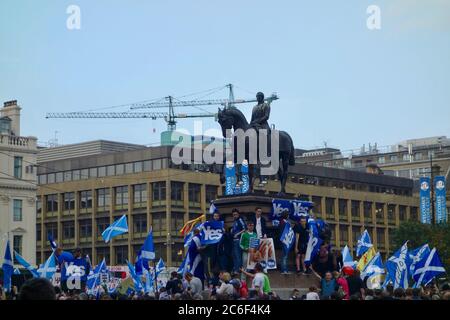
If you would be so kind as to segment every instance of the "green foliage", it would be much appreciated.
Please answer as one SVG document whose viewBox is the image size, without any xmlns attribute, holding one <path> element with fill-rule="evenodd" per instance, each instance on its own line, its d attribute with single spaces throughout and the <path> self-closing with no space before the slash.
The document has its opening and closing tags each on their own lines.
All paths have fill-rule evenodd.
<svg viewBox="0 0 450 320">
<path fill-rule="evenodd" d="M 394 231 L 393 235 L 394 251 L 401 247 L 405 241 L 409 240 L 408 244 L 408 248 L 412 249 L 422 245 L 428 243 L 431 250 L 435 246 L 442 261 L 445 266 L 446 270 L 450 270 L 450 224 L 440 224 L 436 225 L 424 224 L 417 222 L 405 222 L 400 224 L 399 228 Z"/>
</svg>

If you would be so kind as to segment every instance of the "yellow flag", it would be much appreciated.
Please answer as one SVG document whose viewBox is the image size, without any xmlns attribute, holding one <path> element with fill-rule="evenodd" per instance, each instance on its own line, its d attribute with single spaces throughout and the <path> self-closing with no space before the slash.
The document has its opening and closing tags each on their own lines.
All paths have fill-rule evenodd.
<svg viewBox="0 0 450 320">
<path fill-rule="evenodd" d="M 358 270 L 363 271 L 366 266 L 370 261 L 376 254 L 376 251 L 373 245 L 371 248 L 364 253 L 358 262 L 357 267 Z"/>
</svg>

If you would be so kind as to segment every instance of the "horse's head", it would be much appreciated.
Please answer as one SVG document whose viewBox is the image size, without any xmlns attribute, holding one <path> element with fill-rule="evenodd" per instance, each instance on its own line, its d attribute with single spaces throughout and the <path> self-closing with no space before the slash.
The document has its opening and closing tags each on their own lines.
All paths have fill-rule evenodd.
<svg viewBox="0 0 450 320">
<path fill-rule="evenodd" d="M 226 130 L 232 129 L 233 127 L 234 122 L 234 118 L 230 115 L 228 109 L 224 108 L 222 111 L 219 107 L 218 112 L 218 121 L 221 126 L 223 135 L 223 137 L 226 137 Z"/>
</svg>

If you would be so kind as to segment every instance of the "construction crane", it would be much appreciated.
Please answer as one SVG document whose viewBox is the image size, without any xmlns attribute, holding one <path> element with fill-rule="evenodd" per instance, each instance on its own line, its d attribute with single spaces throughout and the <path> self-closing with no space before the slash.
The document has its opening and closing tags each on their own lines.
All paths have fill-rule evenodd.
<svg viewBox="0 0 450 320">
<path fill-rule="evenodd" d="M 234 104 L 257 102 L 257 100 L 253 99 L 248 100 L 240 99 L 234 100 L 233 85 L 229 84 L 225 86 L 229 88 L 229 99 L 192 100 L 188 101 L 174 101 L 175 97 L 169 96 L 165 97 L 166 102 L 160 102 L 133 104 L 129 105 L 131 110 L 138 109 L 145 109 L 168 108 L 168 112 L 132 112 L 128 111 L 122 112 L 91 112 L 87 111 L 62 113 L 47 113 L 45 118 L 93 118 L 149 118 L 155 120 L 161 118 L 167 122 L 167 131 L 172 131 L 176 130 L 177 119 L 184 118 L 201 118 L 214 117 L 217 122 L 217 113 L 175 113 L 174 108 L 177 107 L 192 107 L 208 105 L 222 105 L 226 107 L 234 106 Z M 265 100 L 269 103 L 279 98 L 276 94 L 273 94 Z"/>
</svg>

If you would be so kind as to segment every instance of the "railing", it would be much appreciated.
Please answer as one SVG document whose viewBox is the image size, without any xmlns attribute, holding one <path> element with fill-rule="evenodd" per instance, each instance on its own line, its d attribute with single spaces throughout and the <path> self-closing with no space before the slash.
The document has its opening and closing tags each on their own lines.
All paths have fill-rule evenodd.
<svg viewBox="0 0 450 320">
<path fill-rule="evenodd" d="M 8 135 L 0 134 L 0 144 L 5 144 L 5 145 L 21 147 L 30 148 L 37 148 L 37 139 L 33 137 L 27 137 Z"/>
</svg>

